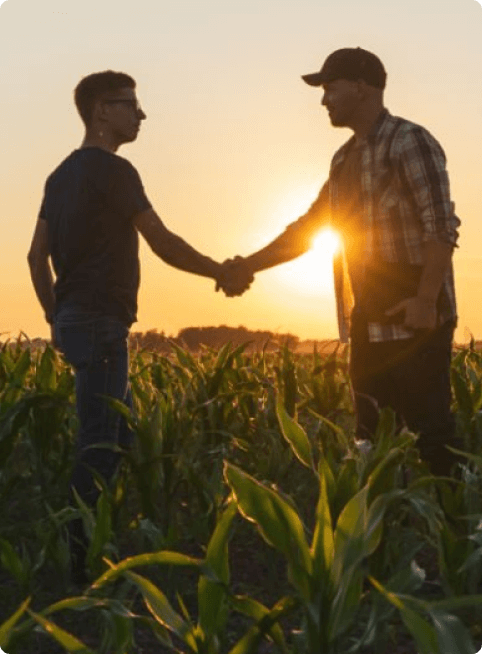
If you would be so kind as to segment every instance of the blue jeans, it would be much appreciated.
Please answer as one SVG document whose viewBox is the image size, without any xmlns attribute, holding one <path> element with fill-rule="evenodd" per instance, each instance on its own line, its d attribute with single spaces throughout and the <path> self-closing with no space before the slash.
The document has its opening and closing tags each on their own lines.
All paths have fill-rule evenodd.
<svg viewBox="0 0 482 654">
<path fill-rule="evenodd" d="M 119 413 L 110 408 L 104 396 L 109 396 L 125 403 L 128 407 L 132 409 L 132 398 L 128 383 L 128 326 L 118 319 L 93 312 L 88 312 L 76 306 L 61 308 L 55 319 L 55 337 L 59 348 L 75 370 L 76 402 L 80 426 L 77 437 L 75 462 L 72 477 L 72 485 L 89 507 L 95 506 L 99 493 L 88 467 L 93 468 L 109 483 L 120 460 L 120 455 L 110 449 L 94 447 L 99 444 L 106 443 L 127 448 L 131 445 L 134 436 Z"/>
</svg>

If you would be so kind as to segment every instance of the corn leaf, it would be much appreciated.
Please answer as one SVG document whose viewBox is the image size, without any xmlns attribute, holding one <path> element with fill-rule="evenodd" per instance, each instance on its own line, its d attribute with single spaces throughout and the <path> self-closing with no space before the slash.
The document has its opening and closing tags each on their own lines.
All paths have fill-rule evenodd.
<svg viewBox="0 0 482 654">
<path fill-rule="evenodd" d="M 334 546 L 333 581 L 334 585 L 337 586 L 341 583 L 341 577 L 348 564 L 358 560 L 363 556 L 364 548 L 364 541 L 365 525 L 367 517 L 367 496 L 369 488 L 366 486 L 352 498 L 348 502 L 342 511 L 337 522 L 334 535 Z"/>
<path fill-rule="evenodd" d="M 475 654 L 475 648 L 469 633 L 457 617 L 435 609 L 429 609 L 431 617 L 433 621 L 439 647 L 439 654 L 446 654 L 471 654 Z"/>
<path fill-rule="evenodd" d="M 88 555 L 88 562 L 92 564 L 101 553 L 104 547 L 109 540 L 111 535 L 111 507 L 106 488 L 100 495 L 97 504 L 97 508 L 95 524 L 92 536 L 92 540 L 89 546 Z"/>
<path fill-rule="evenodd" d="M 329 576 L 332 568 L 334 556 L 334 538 L 331 515 L 328 496 L 326 473 L 327 463 L 322 458 L 319 465 L 319 485 L 320 489 L 316 512 L 316 517 L 315 528 L 311 548 L 311 555 L 313 563 L 313 579 L 321 586 L 326 586 L 329 582 Z"/>
<path fill-rule="evenodd" d="M 36 370 L 36 379 L 38 387 L 43 391 L 55 391 L 56 383 L 55 356 L 54 350 L 51 347 L 47 346 L 41 357 L 41 358 Z"/>
<path fill-rule="evenodd" d="M 240 511 L 245 518 L 255 523 L 266 542 L 285 555 L 293 582 L 303 596 L 308 597 L 310 593 L 308 580 L 312 573 L 312 563 L 302 524 L 299 517 L 294 509 L 274 491 L 268 488 L 235 466 L 226 462 L 224 472 L 226 480 L 234 494 Z"/>
<path fill-rule="evenodd" d="M 81 654 L 94 654 L 92 650 L 74 636 L 46 618 L 28 609 L 29 613 L 36 622 L 41 625 L 45 632 L 53 638 L 70 653 Z"/>
<path fill-rule="evenodd" d="M 107 561 L 111 568 L 104 573 L 92 584 L 91 588 L 95 590 L 106 583 L 111 582 L 118 578 L 123 573 L 135 567 L 158 564 L 162 565 L 185 566 L 198 568 L 202 565 L 203 561 L 180 553 L 168 551 L 158 551 L 160 552 L 147 553 L 127 558 L 117 564 Z"/>
<path fill-rule="evenodd" d="M 370 581 L 379 592 L 392 604 L 398 609 L 405 625 L 415 639 L 419 650 L 420 654 L 439 654 L 437 635 L 433 626 L 418 614 L 407 606 L 395 593 L 388 591 L 377 581 L 373 577 L 369 577 Z M 458 650 L 454 650 L 450 653 L 458 652 Z"/>
<path fill-rule="evenodd" d="M 136 573 L 127 571 L 125 574 L 129 580 L 137 586 L 142 594 L 147 607 L 155 619 L 162 625 L 181 639 L 195 652 L 197 651 L 197 645 L 192 632 L 193 626 L 187 622 L 173 609 L 164 593 L 149 580 Z"/>
<path fill-rule="evenodd" d="M 22 616 L 25 612 L 31 600 L 30 596 L 23 602 L 13 615 L 0 625 L 0 647 L 7 647 L 9 642 L 11 633 L 17 623 Z"/>
<path fill-rule="evenodd" d="M 286 410 L 281 395 L 277 396 L 276 411 L 281 430 L 284 437 L 291 447 L 293 451 L 302 464 L 309 468 L 314 468 L 313 454 L 310 442 L 305 432 L 295 419 L 290 416 Z"/>
<path fill-rule="evenodd" d="M 203 633 L 209 638 L 223 629 L 227 615 L 225 603 L 226 587 L 229 583 L 228 539 L 232 522 L 237 511 L 236 503 L 232 501 L 228 506 L 217 523 L 215 530 L 208 544 L 205 561 L 205 565 L 210 567 L 219 579 L 218 584 L 202 574 L 198 584 L 199 624 Z"/>
<path fill-rule="evenodd" d="M 295 599 L 291 597 L 285 597 L 280 600 L 270 609 L 253 599 L 248 597 L 235 596 L 232 600 L 232 605 L 235 610 L 257 621 L 229 652 L 229 654 L 257 654 L 259 650 L 259 644 L 265 635 L 270 637 L 276 644 L 280 652 L 284 654 L 288 654 L 288 650 L 284 636 L 283 631 L 278 623 L 280 618 L 290 613 L 296 608 L 297 604 Z"/>
</svg>

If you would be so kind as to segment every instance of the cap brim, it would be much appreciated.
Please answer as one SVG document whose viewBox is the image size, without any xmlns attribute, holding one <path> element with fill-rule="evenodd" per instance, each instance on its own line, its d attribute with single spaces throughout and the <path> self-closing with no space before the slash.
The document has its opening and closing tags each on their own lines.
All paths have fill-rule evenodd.
<svg viewBox="0 0 482 654">
<path fill-rule="evenodd" d="M 305 75 L 302 76 L 302 78 L 307 84 L 311 86 L 318 87 L 322 85 L 326 81 L 325 74 L 324 76 L 320 70 L 319 72 Z"/>
</svg>

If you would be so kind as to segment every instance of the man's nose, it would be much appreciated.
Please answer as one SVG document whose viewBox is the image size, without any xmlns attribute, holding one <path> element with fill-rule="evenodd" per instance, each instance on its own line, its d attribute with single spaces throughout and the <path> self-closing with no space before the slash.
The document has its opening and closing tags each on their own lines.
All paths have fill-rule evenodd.
<svg viewBox="0 0 482 654">
<path fill-rule="evenodd" d="M 323 93 L 321 100 L 321 104 L 322 106 L 326 106 L 326 93 Z"/>
<path fill-rule="evenodd" d="M 140 108 L 138 110 L 138 116 L 140 120 L 145 120 L 147 117 L 144 111 Z"/>
</svg>

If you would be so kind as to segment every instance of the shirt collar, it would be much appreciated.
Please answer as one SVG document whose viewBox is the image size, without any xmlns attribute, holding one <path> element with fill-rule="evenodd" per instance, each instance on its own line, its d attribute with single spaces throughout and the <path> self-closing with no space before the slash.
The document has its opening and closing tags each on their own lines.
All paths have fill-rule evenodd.
<svg viewBox="0 0 482 654">
<path fill-rule="evenodd" d="M 384 108 L 380 113 L 377 118 L 368 135 L 367 136 L 367 141 L 373 144 L 386 119 L 389 115 L 388 109 Z"/>
</svg>

